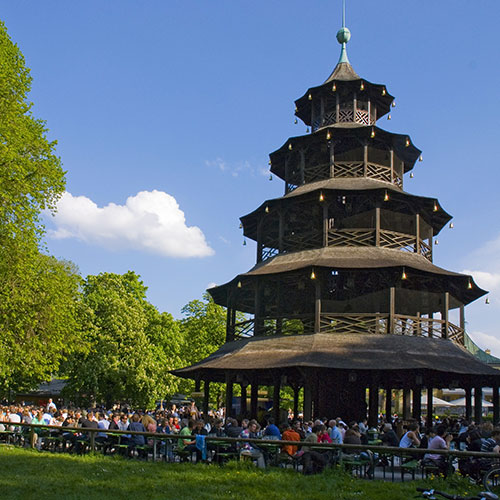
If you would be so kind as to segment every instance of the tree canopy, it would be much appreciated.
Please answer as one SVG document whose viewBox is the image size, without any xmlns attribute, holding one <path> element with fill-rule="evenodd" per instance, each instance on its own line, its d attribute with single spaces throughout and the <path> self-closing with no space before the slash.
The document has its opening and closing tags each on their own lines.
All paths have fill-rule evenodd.
<svg viewBox="0 0 500 500">
<path fill-rule="evenodd" d="M 33 116 L 28 96 L 31 86 L 30 72 L 18 47 L 9 38 L 4 24 L 0 22 L 0 284 L 0 392 L 27 387 L 47 378 L 58 369 L 60 363 L 76 346 L 75 338 L 78 334 L 78 296 L 79 276 L 72 265 L 41 254 L 39 249 L 44 228 L 39 219 L 43 209 L 54 210 L 56 202 L 64 190 L 65 178 L 60 159 L 55 154 L 55 141 L 48 141 L 45 123 Z"/>
</svg>

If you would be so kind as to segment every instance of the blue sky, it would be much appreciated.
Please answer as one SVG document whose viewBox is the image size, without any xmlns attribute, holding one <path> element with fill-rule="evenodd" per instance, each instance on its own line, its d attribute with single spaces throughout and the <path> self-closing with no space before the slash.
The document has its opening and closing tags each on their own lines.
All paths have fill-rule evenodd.
<svg viewBox="0 0 500 500">
<path fill-rule="evenodd" d="M 83 275 L 135 270 L 149 287 L 149 301 L 178 318 L 183 305 L 201 295 L 210 283 L 221 284 L 254 266 L 255 243 L 244 245 L 238 218 L 256 208 L 265 199 L 283 195 L 283 181 L 268 181 L 268 154 L 283 144 L 287 137 L 305 133 L 305 125 L 294 125 L 294 100 L 326 79 L 337 62 L 340 50 L 334 36 L 340 26 L 341 1 L 174 1 L 88 0 L 84 2 L 20 0 L 0 0 L 0 17 L 25 56 L 34 78 L 32 94 L 35 115 L 46 120 L 67 172 L 67 193 L 56 218 L 47 218 L 49 252 L 77 263 Z M 489 306 L 482 299 L 467 308 L 468 331 L 476 342 L 500 356 L 500 230 L 499 163 L 496 151 L 500 134 L 500 70 L 497 39 L 500 4 L 497 0 L 407 0 L 348 0 L 347 23 L 353 36 L 347 47 L 350 61 L 359 75 L 375 83 L 385 83 L 397 102 L 391 121 L 379 120 L 378 125 L 391 131 L 409 134 L 416 146 L 423 150 L 424 161 L 416 166 L 414 179 L 404 179 L 407 192 L 438 197 L 443 207 L 454 216 L 454 229 L 443 229 L 435 255 L 435 263 L 448 269 L 472 272 L 480 286 L 491 290 Z"/>
</svg>

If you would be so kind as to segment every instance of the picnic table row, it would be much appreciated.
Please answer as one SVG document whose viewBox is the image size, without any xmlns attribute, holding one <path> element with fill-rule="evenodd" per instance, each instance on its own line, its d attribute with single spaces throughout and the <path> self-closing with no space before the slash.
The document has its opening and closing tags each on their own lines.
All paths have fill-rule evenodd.
<svg viewBox="0 0 500 500">
<path fill-rule="evenodd" d="M 312 446 L 308 443 L 294 441 L 220 437 L 208 435 L 205 438 L 211 461 L 222 464 L 230 460 L 237 460 L 241 458 L 239 448 L 242 443 L 249 443 L 263 451 L 267 465 L 276 466 L 291 466 L 298 469 L 300 464 L 300 456 L 295 457 L 281 452 L 284 445 L 291 445 L 299 449 L 303 446 L 322 452 L 330 452 L 331 463 L 338 464 L 359 476 L 365 476 L 368 469 L 378 465 L 385 479 L 387 475 L 394 481 L 396 473 L 400 473 L 402 481 L 407 473 L 414 479 L 419 472 L 422 476 L 437 472 L 432 467 L 422 468 L 420 460 L 426 452 L 445 456 L 450 464 L 457 458 L 468 457 L 499 459 L 497 454 L 450 450 L 430 450 L 414 448 L 397 448 L 380 445 L 380 440 L 374 440 L 365 445 L 319 443 Z M 193 439 L 197 436 L 131 431 L 108 430 L 89 428 L 67 427 L 20 423 L 11 424 L 4 423 L 6 430 L 0 432 L 0 442 L 23 446 L 34 446 L 35 436 L 43 443 L 40 448 L 56 452 L 75 451 L 75 446 L 80 453 L 95 452 L 119 454 L 131 457 L 136 456 L 146 459 L 172 461 L 192 461 L 194 455 L 178 446 L 179 439 Z M 147 444 L 136 446 L 130 438 L 136 435 L 144 436 Z M 373 464 L 373 457 L 377 457 L 377 463 Z"/>
</svg>

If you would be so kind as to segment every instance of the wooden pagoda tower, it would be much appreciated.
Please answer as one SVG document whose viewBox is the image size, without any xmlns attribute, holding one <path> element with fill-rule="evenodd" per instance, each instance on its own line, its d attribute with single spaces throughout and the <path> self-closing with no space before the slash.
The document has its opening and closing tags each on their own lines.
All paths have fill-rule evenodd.
<svg viewBox="0 0 500 500">
<path fill-rule="evenodd" d="M 367 414 L 372 425 L 377 421 L 379 389 L 386 390 L 386 412 L 391 415 L 392 390 L 403 390 L 404 418 L 421 416 L 421 389 L 429 390 L 428 413 L 432 415 L 432 388 L 459 387 L 466 388 L 468 417 L 472 416 L 471 389 L 475 388 L 474 417 L 481 419 L 481 387 L 494 387 L 495 418 L 498 422 L 498 386 L 500 374 L 464 350 L 465 306 L 485 294 L 471 278 L 433 265 L 433 239 L 451 219 L 436 199 L 408 194 L 403 189 L 404 175 L 410 173 L 421 154 L 407 134 L 395 134 L 379 128 L 376 121 L 389 113 L 395 101 L 384 85 L 372 83 L 357 75 L 347 57 L 346 46 L 351 34 L 344 26 L 336 35 L 342 47 L 338 65 L 323 84 L 309 89 L 296 102 L 296 116 L 310 128 L 310 134 L 290 138 L 270 156 L 271 172 L 284 181 L 285 191 L 282 197 L 265 201 L 259 208 L 241 218 L 244 236 L 257 242 L 256 266 L 225 284 L 208 290 L 217 304 L 227 307 L 227 344 L 201 362 L 173 373 L 204 383 L 207 402 L 210 381 L 224 381 L 227 385 L 227 407 L 230 414 L 234 383 L 240 384 L 245 397 L 250 386 L 250 407 L 246 408 L 246 397 L 242 398 L 242 412 L 256 417 L 258 385 L 274 386 L 275 417 L 279 418 L 279 393 L 281 386 L 292 386 L 295 394 L 294 410 L 297 415 L 299 390 L 303 389 L 304 417 L 322 416 L 358 419 Z M 458 308 L 459 324 L 451 323 L 449 311 Z"/>
</svg>

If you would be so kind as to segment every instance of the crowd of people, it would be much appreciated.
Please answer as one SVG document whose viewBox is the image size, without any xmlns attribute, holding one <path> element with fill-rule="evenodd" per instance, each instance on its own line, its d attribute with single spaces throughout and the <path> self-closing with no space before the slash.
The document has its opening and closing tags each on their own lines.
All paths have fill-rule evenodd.
<svg viewBox="0 0 500 500">
<path fill-rule="evenodd" d="M 95 441 L 103 446 L 104 451 L 112 450 L 118 441 L 129 455 L 140 454 L 144 447 L 152 444 L 151 438 L 140 434 L 116 435 L 105 433 L 110 430 L 176 435 L 175 439 L 166 440 L 162 443 L 164 455 L 173 460 L 174 452 L 185 459 L 196 456 L 196 460 L 220 460 L 220 445 L 204 438 L 212 437 L 238 438 L 238 442 L 227 445 L 231 451 L 256 462 L 259 467 L 264 468 L 269 455 L 255 439 L 281 440 L 293 443 L 279 445 L 279 451 L 282 457 L 300 461 L 304 474 L 320 473 L 326 465 L 335 461 L 335 449 L 322 449 L 317 447 L 318 443 L 348 444 L 355 445 L 377 444 L 402 448 L 424 448 L 430 450 L 458 449 L 463 450 L 500 453 L 500 428 L 494 428 L 490 421 L 479 425 L 460 419 L 449 419 L 437 420 L 429 425 L 424 421 L 404 421 L 392 416 L 389 420 L 379 415 L 379 426 L 370 429 L 366 419 L 346 424 L 340 417 L 335 419 L 320 418 L 313 421 L 305 421 L 292 415 L 285 422 L 277 423 L 269 414 L 262 414 L 259 420 L 243 418 L 224 417 L 223 408 L 204 417 L 193 402 L 179 407 L 174 404 L 166 408 L 160 407 L 153 411 L 134 411 L 116 404 L 110 409 L 99 408 L 82 409 L 59 408 L 50 398 L 44 406 L 18 404 L 0 406 L 0 431 L 14 430 L 17 424 L 41 424 L 61 427 L 61 431 L 66 440 L 67 450 L 82 454 L 89 440 L 88 428 L 96 429 Z M 486 459 L 468 459 L 460 460 L 461 473 L 475 475 L 488 464 Z M 447 473 L 448 464 L 445 455 L 429 452 L 424 455 L 424 462 L 438 468 L 443 474 Z M 30 432 L 30 445 L 40 449 L 43 445 L 43 436 L 38 432 Z M 81 433 L 64 432 L 64 427 L 81 429 Z M 366 473 L 371 474 L 374 468 L 369 468 Z"/>
</svg>

